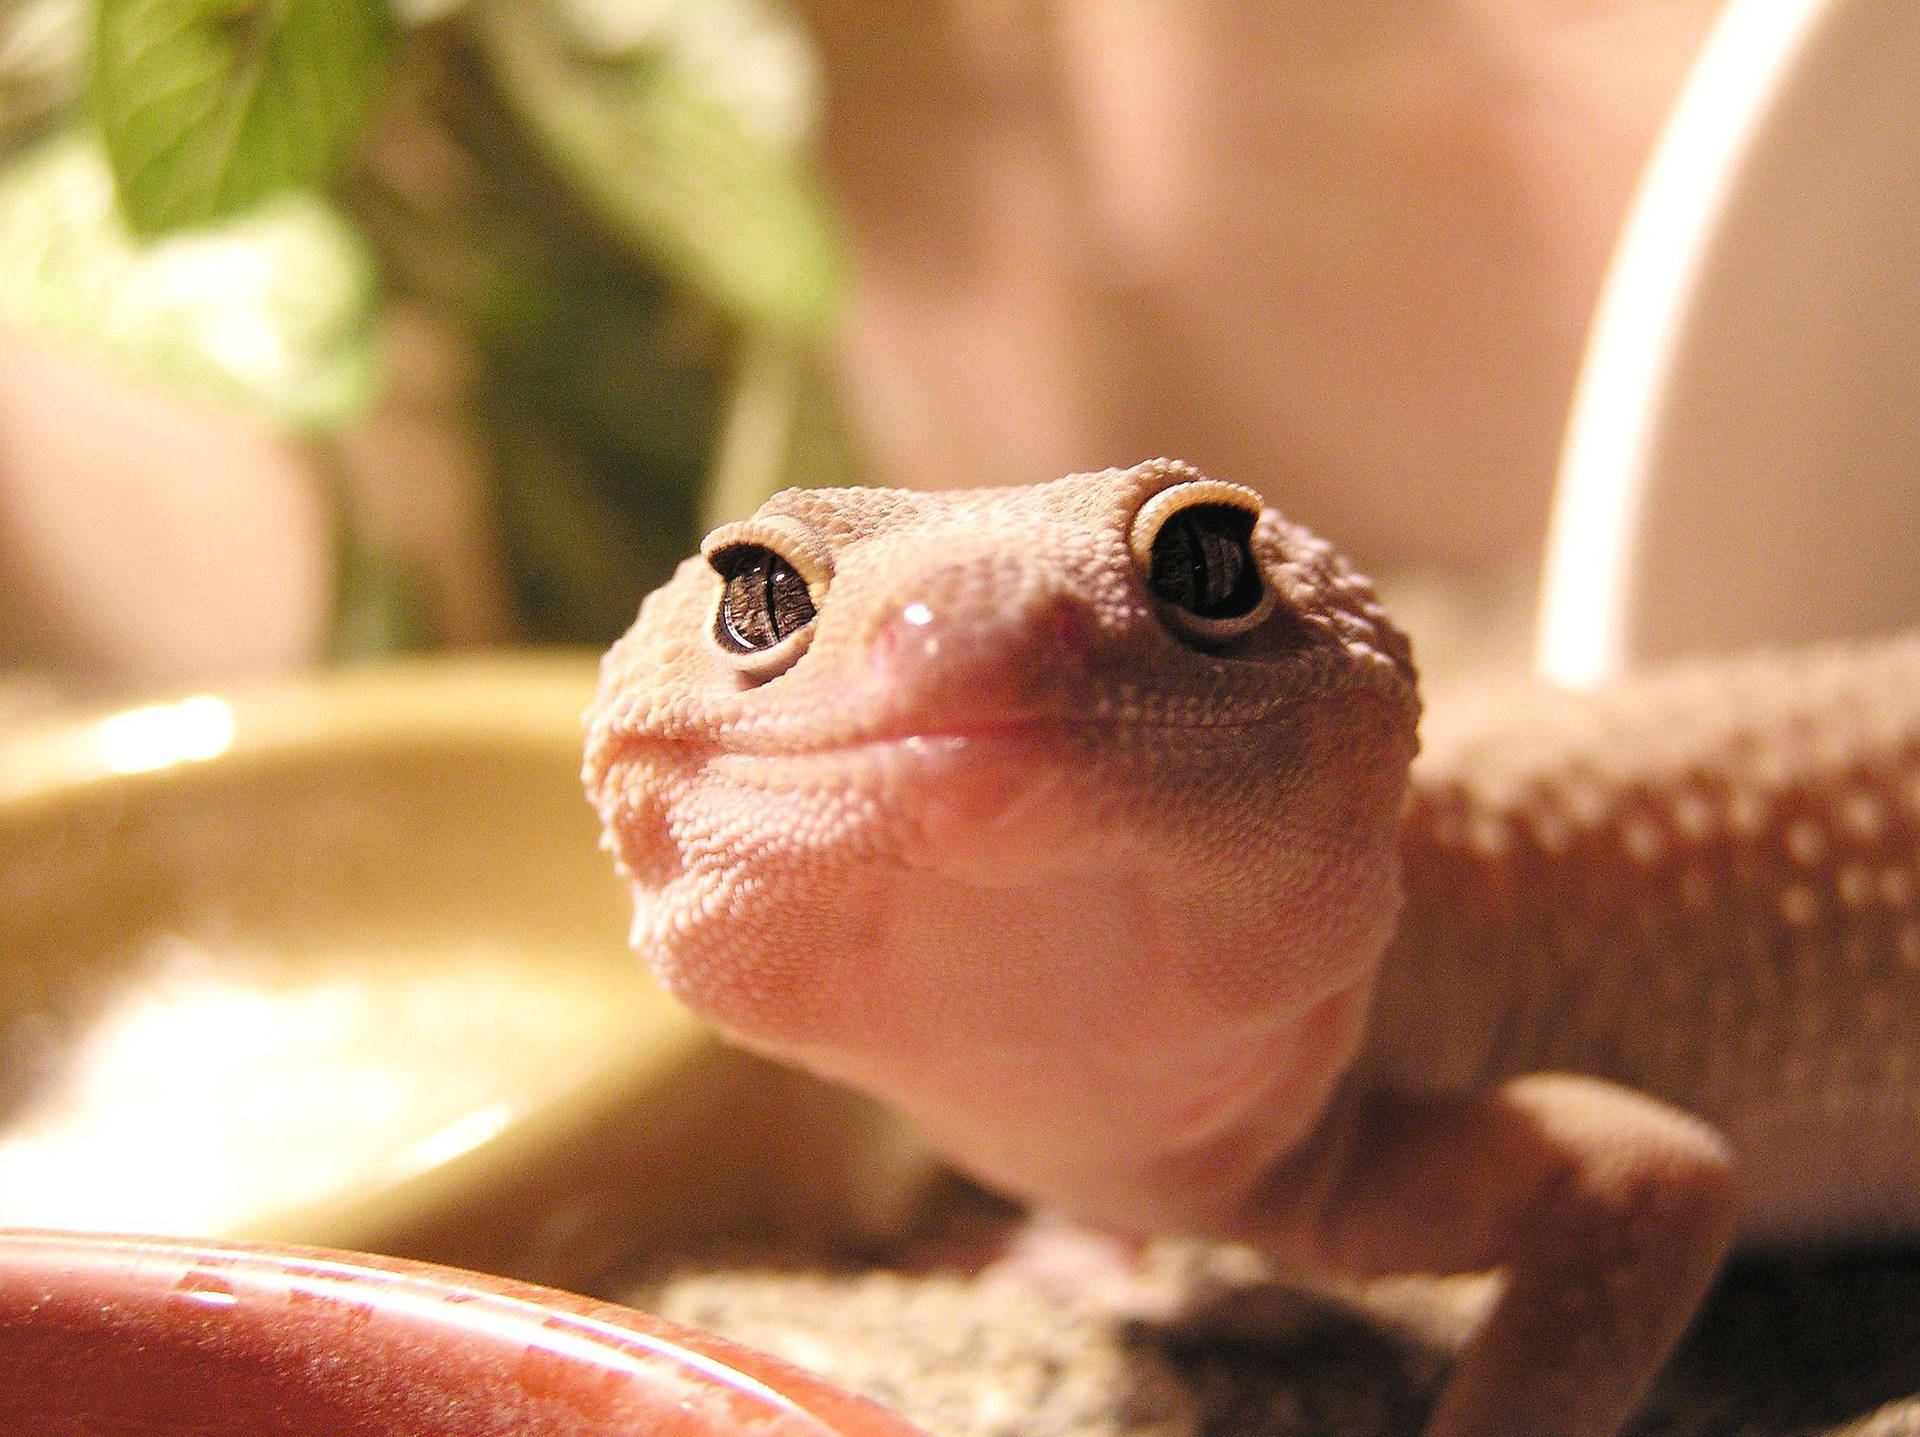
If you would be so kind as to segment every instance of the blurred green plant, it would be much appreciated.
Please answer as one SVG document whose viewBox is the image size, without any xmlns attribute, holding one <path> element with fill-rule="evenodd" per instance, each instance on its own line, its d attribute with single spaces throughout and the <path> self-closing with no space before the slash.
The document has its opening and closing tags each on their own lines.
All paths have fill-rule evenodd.
<svg viewBox="0 0 1920 1437">
<path fill-rule="evenodd" d="M 101 149 L 84 135 L 66 131 L 17 154 L 0 174 L 0 315 L 64 338 L 92 345 L 130 366 L 200 393 L 244 403 L 291 427 L 318 433 L 335 429 L 364 413 L 377 388 L 374 330 L 378 302 L 370 253 L 338 215 L 309 192 L 287 191 L 235 218 L 141 246 L 116 219 L 114 182 Z"/>
<path fill-rule="evenodd" d="M 89 89 L 100 132 L 114 174 L 121 210 L 135 234 L 153 236 L 246 213 L 268 197 L 327 186 L 347 159 L 381 90 L 393 42 L 394 19 L 385 0 L 95 0 Z"/>
<path fill-rule="evenodd" d="M 739 513 L 785 482 L 845 483 L 856 461 L 818 350 L 844 290 L 842 247 L 809 160 L 816 88 L 806 36 L 776 0 L 0 0 L 0 321 L 49 330 L 186 389 L 245 403 L 306 438 L 330 475 L 341 471 L 337 442 L 379 399 L 376 335 L 388 305 L 420 303 L 463 339 L 475 360 L 468 412 L 492 454 L 494 503 L 522 628 L 531 637 L 604 643 L 709 521 Z M 340 578 L 334 648 L 339 655 L 392 651 L 429 637 L 417 582 L 360 521 L 340 484 Z"/>
</svg>

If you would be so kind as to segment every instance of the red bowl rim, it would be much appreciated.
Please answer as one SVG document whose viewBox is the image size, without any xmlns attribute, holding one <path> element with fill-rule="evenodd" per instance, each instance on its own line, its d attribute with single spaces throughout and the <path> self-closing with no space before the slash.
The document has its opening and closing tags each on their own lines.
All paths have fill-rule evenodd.
<svg viewBox="0 0 1920 1437">
<path fill-rule="evenodd" d="M 81 1291 L 113 1302 L 203 1299 L 217 1306 L 238 1304 L 237 1290 L 289 1293 L 353 1308 L 363 1324 L 368 1314 L 392 1318 L 395 1328 L 426 1325 L 447 1336 L 470 1336 L 478 1343 L 519 1342 L 553 1352 L 597 1375 L 636 1372 L 636 1363 L 664 1365 L 723 1390 L 730 1401 L 761 1418 L 783 1417 L 791 1431 L 825 1437 L 924 1437 L 920 1430 L 881 1406 L 778 1359 L 724 1338 L 620 1305 L 491 1275 L 379 1255 L 277 1244 L 35 1229 L 0 1229 L 0 1307 L 31 1314 L 36 1302 L 18 1303 L 23 1295 Z"/>
</svg>

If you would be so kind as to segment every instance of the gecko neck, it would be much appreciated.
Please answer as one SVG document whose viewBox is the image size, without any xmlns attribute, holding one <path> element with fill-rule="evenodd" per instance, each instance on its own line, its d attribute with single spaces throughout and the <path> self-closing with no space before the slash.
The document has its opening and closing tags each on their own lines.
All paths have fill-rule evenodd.
<svg viewBox="0 0 1920 1437">
<path fill-rule="evenodd" d="M 1099 879 L 1076 872 L 1009 894 L 919 872 L 867 879 L 868 946 L 848 960 L 865 965 L 859 986 L 827 976 L 824 986 L 859 995 L 857 1006 L 819 1019 L 809 1033 L 735 1033 L 750 1046 L 885 1097 L 960 1165 L 993 1187 L 1123 1231 L 1225 1231 L 1249 1192 L 1314 1126 L 1362 1042 L 1373 978 L 1372 964 L 1304 962 L 1281 950 L 1289 926 L 1282 912 L 1221 906 L 1161 872 L 1117 871 L 1104 859 Z M 873 963 L 874 953 L 915 956 L 911 964 Z M 1247 981 L 1252 965 L 1288 981 Z M 1318 985 L 1302 989 L 1296 975 L 1318 967 Z"/>
</svg>

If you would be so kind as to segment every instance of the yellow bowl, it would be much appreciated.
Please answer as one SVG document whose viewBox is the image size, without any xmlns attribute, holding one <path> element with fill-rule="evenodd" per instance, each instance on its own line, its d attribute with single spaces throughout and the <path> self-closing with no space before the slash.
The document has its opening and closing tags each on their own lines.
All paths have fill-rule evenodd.
<svg viewBox="0 0 1920 1437">
<path fill-rule="evenodd" d="M 623 943 L 629 910 L 578 786 L 579 720 L 594 678 L 587 656 L 474 658 L 351 670 L 279 687 L 153 704 L 0 741 L 0 1224 L 312 1243 L 414 1256 L 555 1283 L 580 1282 L 627 1250 L 677 1233 L 882 1225 L 910 1199 L 923 1167 L 914 1148 L 868 1107 L 723 1048 L 653 986 Z"/>
</svg>

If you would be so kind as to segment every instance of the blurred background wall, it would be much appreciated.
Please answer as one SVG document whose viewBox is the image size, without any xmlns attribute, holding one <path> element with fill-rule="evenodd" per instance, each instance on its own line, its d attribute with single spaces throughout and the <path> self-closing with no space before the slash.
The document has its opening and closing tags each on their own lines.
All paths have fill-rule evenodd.
<svg viewBox="0 0 1920 1437">
<path fill-rule="evenodd" d="M 789 482 L 941 486 L 1023 482 L 1170 453 L 1256 487 L 1398 584 L 1437 652 L 1456 641 L 1521 654 L 1558 444 L 1601 274 L 1649 146 L 1717 7 L 1715 0 L 1429 0 L 1377 6 L 1208 0 L 804 0 L 302 0 L 225 15 L 174 0 L 15 0 L 0 13 L 0 647 L 14 695 L 168 685 L 443 643 L 608 640 L 704 528 Z"/>
</svg>

